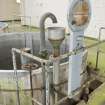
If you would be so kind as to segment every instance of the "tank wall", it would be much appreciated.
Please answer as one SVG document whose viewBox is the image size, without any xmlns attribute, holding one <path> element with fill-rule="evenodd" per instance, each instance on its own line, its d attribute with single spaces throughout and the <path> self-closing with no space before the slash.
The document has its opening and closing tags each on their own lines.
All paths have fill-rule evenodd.
<svg viewBox="0 0 105 105">
<path fill-rule="evenodd" d="M 8 68 L 12 69 L 12 64 L 11 66 L 12 62 L 11 49 L 12 48 L 21 48 L 25 46 L 24 41 L 24 36 L 17 33 L 13 34 L 12 32 L 12 34 L 8 34 L 2 35 L 4 34 L 0 35 L 0 69 L 8 69 Z"/>
<path fill-rule="evenodd" d="M 38 55 L 40 47 L 40 36 L 39 32 L 34 33 L 28 32 L 24 32 L 26 33 L 0 33 L 0 69 L 13 69 L 12 64 L 12 58 L 11 49 L 14 48 L 22 48 L 26 46 L 26 44 L 25 46 L 26 42 L 25 40 L 27 35 L 31 36 L 30 37 L 32 36 L 32 46 L 34 54 L 34 55 Z M 66 39 L 61 46 L 61 53 L 63 53 L 67 52 L 68 48 L 67 44 L 68 42 L 68 40 Z M 47 49 L 49 52 L 50 53 L 52 52 L 52 48 L 50 43 L 47 38 L 46 36 L 46 45 Z M 18 64 L 20 64 L 19 59 L 21 57 L 17 56 L 18 59 L 17 60 Z"/>
</svg>

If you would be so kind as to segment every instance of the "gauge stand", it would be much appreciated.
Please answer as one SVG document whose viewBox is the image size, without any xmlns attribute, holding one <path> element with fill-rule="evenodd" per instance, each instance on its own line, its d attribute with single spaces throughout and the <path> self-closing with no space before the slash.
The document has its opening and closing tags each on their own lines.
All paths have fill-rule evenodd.
<svg viewBox="0 0 105 105">
<path fill-rule="evenodd" d="M 78 53 L 80 54 L 73 55 L 69 57 L 69 69 L 70 67 L 69 74 L 68 90 L 69 96 L 74 91 L 78 88 L 79 88 L 81 84 L 79 83 L 81 82 L 80 73 L 82 68 L 81 64 L 82 66 L 82 62 L 83 52 Z M 83 38 L 84 32 L 82 31 L 78 32 L 73 32 L 73 34 L 71 34 L 70 39 L 70 52 L 79 48 L 83 47 Z"/>
<path fill-rule="evenodd" d="M 60 48 L 61 44 L 63 41 L 65 37 L 65 28 L 61 27 L 49 27 L 48 30 L 48 39 L 50 42 L 53 48 L 53 54 L 52 58 L 53 64 L 53 89 L 54 87 L 53 92 L 55 90 L 59 90 L 59 85 L 58 87 L 59 82 L 60 72 Z M 58 95 L 55 91 L 53 95 L 52 93 L 52 100 L 56 101 L 54 102 L 55 104 L 58 100 Z"/>
<path fill-rule="evenodd" d="M 90 20 L 91 15 L 91 11 L 90 4 L 89 0 L 71 0 L 70 3 L 68 11 L 68 15 L 67 16 L 69 28 L 72 30 L 72 34 L 70 36 L 70 45 L 69 43 L 70 48 L 69 50 L 70 52 L 74 50 L 78 49 L 84 46 L 83 40 L 84 34 L 84 32 L 88 25 Z M 73 96 L 75 91 L 79 89 L 81 87 L 81 83 L 83 75 L 82 77 L 81 75 L 81 71 L 83 71 L 83 66 L 82 68 L 83 60 L 84 53 L 82 50 L 80 53 L 73 55 L 69 57 L 69 65 L 68 82 L 68 95 L 71 99 Z"/>
</svg>

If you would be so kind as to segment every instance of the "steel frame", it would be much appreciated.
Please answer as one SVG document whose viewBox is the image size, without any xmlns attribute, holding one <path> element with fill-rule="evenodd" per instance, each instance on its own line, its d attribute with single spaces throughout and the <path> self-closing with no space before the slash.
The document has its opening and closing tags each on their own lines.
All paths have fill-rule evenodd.
<svg viewBox="0 0 105 105">
<path fill-rule="evenodd" d="M 30 59 L 37 60 L 35 61 L 41 62 L 42 66 L 43 81 L 43 85 L 45 90 L 44 89 L 43 95 L 46 97 L 42 98 L 43 100 L 43 104 L 34 99 L 32 99 L 33 101 L 34 102 L 38 104 L 39 105 L 50 105 L 50 97 L 49 99 L 50 95 L 50 84 L 49 86 L 50 82 L 50 78 L 51 79 L 49 75 L 50 71 L 51 72 L 50 70 L 51 68 L 49 64 L 53 62 L 54 58 L 50 57 L 49 56 L 49 60 L 46 60 L 35 56 L 31 54 L 25 52 L 19 49 L 13 48 L 12 49 L 12 53 L 13 65 L 15 76 L 16 81 L 17 93 L 17 97 L 18 105 L 20 105 L 19 89 L 18 78 L 17 73 L 16 58 L 16 53 L 21 54 L 19 55 L 23 55 L 29 58 Z M 81 52 L 82 51 L 87 50 L 85 49 L 89 49 L 105 42 L 105 40 L 101 40 L 103 41 L 100 41 L 91 45 L 84 47 L 78 48 L 80 49 L 75 49 L 75 50 L 68 53 L 64 54 L 60 56 L 60 59 L 63 59 L 68 57 L 72 55 L 75 55 Z M 68 94 L 67 96 L 56 102 L 54 105 L 58 105 L 68 98 L 69 98 Z"/>
</svg>

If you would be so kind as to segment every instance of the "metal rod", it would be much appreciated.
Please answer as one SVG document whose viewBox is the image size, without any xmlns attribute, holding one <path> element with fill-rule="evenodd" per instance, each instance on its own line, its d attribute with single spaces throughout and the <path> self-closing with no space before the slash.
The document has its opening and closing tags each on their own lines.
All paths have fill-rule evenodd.
<svg viewBox="0 0 105 105">
<path fill-rule="evenodd" d="M 46 75 L 45 71 L 46 73 L 45 68 L 45 63 L 42 63 L 42 72 L 43 84 L 44 90 L 42 92 L 43 96 L 42 94 L 42 101 L 43 105 L 46 105 L 46 80 L 45 73 Z"/>
<path fill-rule="evenodd" d="M 45 70 L 46 68 L 46 75 L 45 73 L 46 79 L 46 105 L 50 105 L 50 64 L 47 63 L 46 66 Z"/>
<path fill-rule="evenodd" d="M 67 96 L 67 93 L 66 92 L 54 89 L 56 93 L 57 93 L 62 96 Z"/>
<path fill-rule="evenodd" d="M 99 47 L 98 45 L 97 49 L 96 62 L 96 69 L 98 69 L 98 64 L 100 51 L 99 52 Z M 98 42 L 100 42 L 101 38 L 101 32 L 104 28 L 105 30 L 105 27 L 101 27 L 99 30 L 99 35 Z"/>
<path fill-rule="evenodd" d="M 39 105 L 44 105 L 42 104 L 38 101 L 33 98 L 32 97 L 33 102 Z"/>
<path fill-rule="evenodd" d="M 18 90 L 12 89 L 0 89 L 0 91 L 7 92 L 16 92 Z M 41 87 L 39 88 L 33 88 L 32 90 L 34 91 L 41 91 L 45 88 Z M 19 90 L 19 91 L 23 92 L 21 91 L 27 92 L 32 91 L 30 90 L 32 89 L 23 89 Z"/>
<path fill-rule="evenodd" d="M 53 105 L 59 105 L 69 97 L 67 96 L 63 98 Z"/>
<path fill-rule="evenodd" d="M 7 103 L 5 93 L 2 93 L 3 98 L 3 102 L 4 104 L 2 105 L 7 105 L 6 101 Z"/>
<path fill-rule="evenodd" d="M 12 51 L 18 53 L 27 57 L 31 59 L 35 60 L 39 62 L 45 62 L 45 63 L 49 61 L 35 56 L 33 55 L 20 50 L 21 49 L 12 48 Z"/>
<path fill-rule="evenodd" d="M 96 69 L 98 69 L 98 65 L 99 57 L 100 52 L 99 51 L 99 47 L 97 50 L 96 61 Z"/>
<path fill-rule="evenodd" d="M 59 57 L 62 59 L 67 58 L 69 56 L 74 55 L 80 52 L 81 52 L 81 49 L 83 51 L 87 49 L 89 49 L 103 43 L 105 43 L 105 40 L 103 40 L 101 41 L 88 46 L 79 48 L 74 50 L 75 51 L 72 51 L 68 53 L 64 54 Z M 14 51 L 27 57 L 31 59 L 36 60 L 39 62 L 43 62 L 47 63 L 49 61 L 44 59 L 31 55 L 33 54 L 29 54 L 25 52 L 20 50 L 21 49 L 12 48 L 12 51 Z"/>
<path fill-rule="evenodd" d="M 31 95 L 32 99 L 34 95 L 33 92 L 33 91 L 32 78 L 32 72 L 30 67 L 30 83 L 31 91 Z M 34 105 L 33 100 L 32 101 L 32 105 Z"/>
<path fill-rule="evenodd" d="M 103 43 L 105 43 L 105 40 L 103 40 L 101 41 L 88 46 L 84 47 L 83 47 L 76 49 L 75 50 L 65 54 L 61 55 L 60 58 L 63 59 L 68 57 L 72 55 L 75 55 L 81 52 L 81 50 L 84 51 L 87 49 L 89 49 Z"/>
<path fill-rule="evenodd" d="M 59 84 L 59 79 L 60 65 L 60 58 L 58 57 L 56 58 L 52 58 L 54 59 L 53 62 L 53 84 L 55 85 Z M 59 98 L 58 93 L 55 92 L 55 98 L 54 96 L 55 100 L 55 104 L 57 102 Z M 60 88 L 56 86 L 55 88 L 58 89 Z"/>
<path fill-rule="evenodd" d="M 16 60 L 16 56 L 14 51 L 12 51 L 12 55 L 13 63 L 14 72 L 16 81 L 16 85 L 17 95 L 17 105 L 20 105 L 20 100 L 19 91 L 19 87 L 18 78 L 17 69 Z"/>
</svg>

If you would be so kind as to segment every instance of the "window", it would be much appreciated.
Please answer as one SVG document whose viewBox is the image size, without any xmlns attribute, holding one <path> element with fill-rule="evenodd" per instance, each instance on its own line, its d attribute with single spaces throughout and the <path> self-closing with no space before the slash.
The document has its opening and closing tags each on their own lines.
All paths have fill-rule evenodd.
<svg viewBox="0 0 105 105">
<path fill-rule="evenodd" d="M 20 3 L 20 0 L 16 0 L 17 3 Z"/>
</svg>

